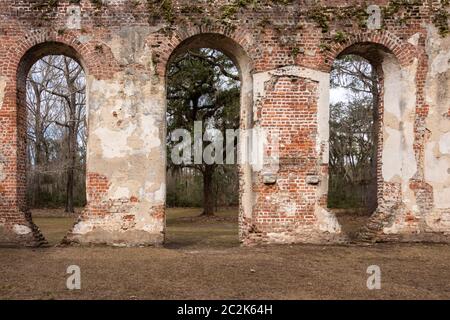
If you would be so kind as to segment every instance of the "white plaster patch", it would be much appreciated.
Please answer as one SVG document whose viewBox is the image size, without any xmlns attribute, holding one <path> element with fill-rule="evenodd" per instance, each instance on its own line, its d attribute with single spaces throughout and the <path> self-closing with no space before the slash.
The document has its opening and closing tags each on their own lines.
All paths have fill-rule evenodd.
<svg viewBox="0 0 450 320">
<path fill-rule="evenodd" d="M 450 175 L 448 170 L 450 169 L 450 157 L 447 156 L 443 157 L 438 157 L 435 155 L 435 151 L 437 148 L 437 143 L 427 143 L 425 150 L 425 178 L 427 182 L 432 184 L 433 188 L 434 202 L 435 207 L 443 209 L 446 208 L 450 208 Z"/>
<path fill-rule="evenodd" d="M 443 154 L 450 154 L 450 132 L 447 133 L 442 135 L 439 144 L 439 151 Z"/>
<path fill-rule="evenodd" d="M 150 181 L 153 179 L 148 179 L 150 180 L 145 183 L 145 187 L 140 189 L 140 197 L 151 203 L 161 203 L 165 201 L 166 191 L 166 187 L 165 183 L 161 183 L 159 187 L 156 191 L 149 191 L 151 190 L 155 190 L 155 183 Z"/>
<path fill-rule="evenodd" d="M 162 231 L 162 225 L 160 221 L 154 218 L 148 213 L 144 211 L 144 212 L 137 213 L 135 216 L 136 227 L 138 230 L 142 230 L 153 234 L 158 233 Z"/>
<path fill-rule="evenodd" d="M 284 244 L 291 243 L 295 243 L 297 239 L 294 235 L 287 233 L 267 233 L 267 238 L 271 240 L 269 241 L 272 243 Z M 299 228 L 299 229 L 295 231 L 300 234 L 306 234 L 311 230 L 304 230 Z"/>
<path fill-rule="evenodd" d="M 0 111 L 2 108 L 4 97 L 5 91 L 7 79 L 6 77 L 0 76 Z"/>
<path fill-rule="evenodd" d="M 79 222 L 75 224 L 75 225 L 73 228 L 72 233 L 77 234 L 86 234 L 94 229 L 94 225 L 93 224 L 95 220 L 95 219 L 90 218 L 89 221 L 89 223 L 82 221 Z"/>
<path fill-rule="evenodd" d="M 425 179 L 429 182 L 437 183 L 441 183 L 448 179 L 445 178 L 450 176 L 447 171 L 450 167 L 450 159 L 445 157 L 439 157 L 439 158 L 435 155 L 435 151 L 437 148 L 437 142 L 431 142 L 426 144 L 425 151 L 425 161 L 426 165 L 425 170 Z"/>
<path fill-rule="evenodd" d="M 140 135 L 141 139 L 144 143 L 144 148 L 145 152 L 153 148 L 157 148 L 161 146 L 161 141 L 159 138 L 159 128 L 153 116 L 144 116 L 141 120 L 141 124 L 140 124 L 142 131 Z"/>
<path fill-rule="evenodd" d="M 385 132 L 385 139 L 383 147 L 383 180 L 390 182 L 399 182 L 394 180 L 400 177 L 403 182 L 407 182 L 416 173 L 417 169 L 416 159 L 412 147 L 412 142 L 407 139 L 413 137 L 411 132 L 413 129 L 410 123 L 408 130 L 401 131 L 387 127 L 384 128 Z M 408 134 L 411 134 L 410 136 L 404 137 Z"/>
<path fill-rule="evenodd" d="M 79 6 L 72 5 L 67 8 L 67 13 L 66 28 L 69 29 L 77 29 L 77 30 L 81 29 L 81 7 Z"/>
<path fill-rule="evenodd" d="M 275 203 L 279 203 L 280 205 L 279 211 L 284 213 L 288 216 L 292 217 L 295 216 L 297 209 L 297 204 L 296 202 L 291 200 L 291 195 L 287 192 L 284 191 L 274 195 L 271 199 L 271 202 Z M 290 176 L 288 180 L 292 179 Z"/>
<path fill-rule="evenodd" d="M 335 215 L 332 213 L 323 208 L 320 208 L 320 210 L 316 210 L 317 222 L 319 229 L 320 230 L 324 232 L 333 233 L 341 233 L 341 227 Z"/>
<path fill-rule="evenodd" d="M 156 119 L 156 114 L 157 110 L 163 110 L 163 104 L 158 97 L 151 94 L 152 86 L 149 81 L 111 80 L 107 81 L 92 79 L 89 92 L 90 114 L 90 119 L 95 122 L 92 128 L 91 136 L 93 140 L 98 139 L 101 147 L 101 156 L 108 159 L 117 158 L 124 158 L 136 155 L 150 155 L 151 149 L 160 147 L 162 143 L 160 137 L 160 126 Z M 124 74 L 118 74 L 119 79 Z"/>
<path fill-rule="evenodd" d="M 16 234 L 20 235 L 24 235 L 28 234 L 32 232 L 31 228 L 30 228 L 27 226 L 23 225 L 15 224 L 13 228 L 13 230 Z"/>
<path fill-rule="evenodd" d="M 155 26 L 125 26 L 113 34 L 111 40 L 108 44 L 115 58 L 122 63 L 126 64 L 139 63 L 143 65 L 151 64 L 152 56 L 151 48 L 146 45 L 146 39 L 150 33 L 157 32 L 167 26 L 166 24 L 159 24 Z"/>
<path fill-rule="evenodd" d="M 401 134 L 399 130 L 393 129 L 387 127 L 383 130 L 385 130 L 385 136 L 383 148 L 383 156 L 382 154 L 383 162 L 383 179 L 386 181 L 391 181 L 395 177 L 401 175 L 402 163 L 397 156 L 398 155 L 399 147 L 401 144 Z"/>
<path fill-rule="evenodd" d="M 129 228 L 133 228 L 134 231 L 145 231 L 151 233 L 159 233 L 163 231 L 164 226 L 159 219 L 155 219 L 150 213 L 150 205 L 143 203 L 133 208 L 131 212 L 127 213 L 119 213 L 111 214 L 105 217 L 94 218 L 90 218 L 89 221 L 79 221 L 74 227 L 72 233 L 79 235 L 83 235 L 96 230 L 97 229 L 113 232 L 126 232 Z M 123 220 L 124 215 L 128 215 L 129 214 L 134 215 L 134 220 L 131 222 L 127 222 Z M 130 223 L 134 225 L 126 225 Z"/>
<path fill-rule="evenodd" d="M 419 43 L 420 37 L 420 33 L 417 33 L 415 34 L 408 39 L 408 43 L 412 44 L 412 45 L 417 47 Z"/>
<path fill-rule="evenodd" d="M 78 41 L 80 41 L 82 43 L 86 43 L 90 41 L 91 41 L 92 37 L 88 35 L 81 35 L 77 37 Z"/>
<path fill-rule="evenodd" d="M 435 207 L 439 209 L 443 209 L 450 208 L 450 187 L 440 188 L 439 192 L 434 192 L 434 197 Z"/>
<path fill-rule="evenodd" d="M 442 116 L 447 113 L 450 107 L 448 96 L 450 89 L 450 37 L 443 38 L 438 34 L 438 30 L 432 25 L 427 25 L 428 32 L 427 36 L 426 49 L 429 62 L 429 66 L 426 81 L 425 100 L 430 107 L 430 111 L 426 121 L 426 126 L 428 130 L 428 137 L 425 147 L 424 172 L 426 182 L 433 187 L 434 205 L 435 209 L 442 209 L 448 210 L 450 207 L 450 145 L 449 118 Z M 445 219 L 438 210 L 435 213 L 431 212 L 427 213 L 427 223 L 433 230 L 440 231 L 449 231 L 448 226 L 444 221 Z"/>
<path fill-rule="evenodd" d="M 4 171 L 4 165 L 1 161 L 0 163 L 0 181 L 1 183 L 4 179 L 5 181 L 6 175 Z"/>
<path fill-rule="evenodd" d="M 101 144 L 102 152 L 103 157 L 108 158 L 125 157 L 131 153 L 131 149 L 128 145 L 128 139 L 132 132 L 136 130 L 136 126 L 130 125 L 122 130 L 114 130 L 104 127 L 99 127 L 93 132 L 95 136 L 99 139 Z"/>
<path fill-rule="evenodd" d="M 113 198 L 117 199 L 126 198 L 130 198 L 130 191 L 128 188 L 124 187 L 118 187 L 112 192 Z"/>
<path fill-rule="evenodd" d="M 450 51 L 441 51 L 433 60 L 431 66 L 431 74 L 435 76 L 435 75 L 447 72 L 450 68 Z"/>
<path fill-rule="evenodd" d="M 402 227 L 400 224 L 396 223 L 395 222 L 392 226 L 383 228 L 383 233 L 386 234 L 397 234 L 401 231 Z"/>
<path fill-rule="evenodd" d="M 414 115 L 416 103 L 416 86 L 415 82 L 418 63 L 417 59 L 409 66 L 401 68 L 397 60 L 391 54 L 386 54 L 382 66 L 385 77 L 384 84 L 384 110 L 385 114 L 384 133 L 384 138 L 382 156 L 382 173 L 384 181 L 400 178 L 406 189 L 409 180 L 417 171 L 417 164 L 414 151 Z"/>
<path fill-rule="evenodd" d="M 119 81 L 98 80 L 91 76 L 88 78 L 89 82 L 88 88 L 90 94 L 101 95 L 102 99 L 109 99 L 118 96 L 122 90 L 122 85 Z M 93 103 L 91 103 L 90 107 L 93 107 Z M 95 110 L 96 109 L 101 106 L 96 106 Z M 98 102 L 104 102 L 103 100 Z M 113 105 L 108 107 L 114 107 Z"/>
<path fill-rule="evenodd" d="M 161 142 L 158 136 L 159 128 L 155 125 L 155 121 L 151 116 L 141 118 L 141 124 L 138 126 L 135 124 L 130 123 L 124 128 L 118 130 L 105 127 L 96 128 L 93 132 L 94 136 L 100 140 L 103 157 L 111 159 L 119 157 L 125 157 L 133 155 L 148 154 L 152 148 L 159 147 Z M 131 141 L 135 142 L 141 146 L 132 146 Z"/>
<path fill-rule="evenodd" d="M 160 201 L 164 201 L 166 196 L 166 186 L 165 184 L 161 184 L 160 189 L 155 192 L 154 197 L 155 201 L 160 202 Z"/>
</svg>

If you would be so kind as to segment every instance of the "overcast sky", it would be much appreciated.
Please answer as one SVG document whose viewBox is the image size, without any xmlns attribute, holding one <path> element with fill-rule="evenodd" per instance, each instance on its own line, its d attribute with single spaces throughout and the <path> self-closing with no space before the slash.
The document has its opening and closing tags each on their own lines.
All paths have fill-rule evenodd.
<svg viewBox="0 0 450 320">
<path fill-rule="evenodd" d="M 349 90 L 344 88 L 331 88 L 330 91 L 330 103 L 333 104 L 338 103 L 338 102 L 347 100 L 347 96 L 349 92 Z"/>
</svg>

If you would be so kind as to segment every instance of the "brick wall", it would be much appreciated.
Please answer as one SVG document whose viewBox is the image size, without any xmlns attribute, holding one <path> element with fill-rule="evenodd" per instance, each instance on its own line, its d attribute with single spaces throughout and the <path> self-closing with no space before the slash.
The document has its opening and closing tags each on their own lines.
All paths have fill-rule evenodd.
<svg viewBox="0 0 450 320">
<path fill-rule="evenodd" d="M 264 1 L 248 2 L 228 1 L 198 2 L 174 0 L 166 7 L 154 1 L 111 0 L 100 3 L 88 0 L 74 1 L 0 1 L 0 243 L 38 245 L 44 240 L 32 222 L 26 206 L 25 112 L 23 93 L 25 75 L 36 60 L 47 54 L 66 54 L 78 60 L 87 73 L 89 120 L 89 140 L 87 186 L 88 205 L 66 240 L 70 242 L 122 245 L 144 245 L 159 244 L 164 240 L 165 153 L 165 74 L 167 63 L 173 54 L 190 47 L 212 47 L 224 51 L 238 64 L 244 77 L 242 127 L 258 127 L 280 132 L 280 165 L 275 184 L 264 184 L 264 172 L 241 168 L 241 197 L 240 238 L 246 244 L 265 242 L 341 242 L 346 240 L 333 215 L 326 209 L 328 158 L 327 88 L 326 77 L 334 60 L 342 54 L 359 54 L 370 60 L 387 83 L 381 92 L 384 98 L 379 107 L 378 178 L 378 208 L 360 237 L 366 241 L 405 240 L 447 241 L 450 230 L 450 203 L 438 195 L 449 193 L 450 183 L 447 170 L 450 160 L 444 137 L 450 130 L 448 101 L 441 97 L 448 87 L 449 66 L 438 68 L 441 57 L 450 53 L 449 37 L 440 36 L 439 30 L 445 31 L 441 16 L 450 9 L 444 1 L 414 1 L 409 4 L 381 0 L 371 1 L 382 8 L 383 26 L 382 30 L 366 30 L 366 1 Z M 399 96 L 392 95 L 397 82 Z M 255 83 L 263 74 L 264 82 Z"/>
</svg>

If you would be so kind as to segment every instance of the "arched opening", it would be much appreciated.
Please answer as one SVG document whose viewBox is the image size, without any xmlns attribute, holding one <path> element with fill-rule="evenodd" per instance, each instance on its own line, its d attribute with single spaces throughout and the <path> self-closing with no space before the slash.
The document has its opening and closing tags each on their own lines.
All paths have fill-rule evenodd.
<svg viewBox="0 0 450 320">
<path fill-rule="evenodd" d="M 250 194 L 249 168 L 238 163 L 239 143 L 242 132 L 251 127 L 250 111 L 252 102 L 251 63 L 247 56 L 239 45 L 227 37 L 215 34 L 202 34 L 185 40 L 174 51 L 167 66 L 167 177 L 166 244 L 170 246 L 234 246 L 239 244 L 239 221 L 250 214 L 245 206 Z"/>
<path fill-rule="evenodd" d="M 75 50 L 66 45 L 58 43 L 45 43 L 34 47 L 21 60 L 18 76 L 18 127 L 21 145 L 18 151 L 21 165 L 19 174 L 23 175 L 24 201 L 24 210 L 39 228 L 50 246 L 58 244 L 70 229 L 81 209 L 86 203 L 86 160 L 87 140 L 86 107 L 86 76 L 83 68 L 79 62 L 79 57 Z"/>
<path fill-rule="evenodd" d="M 383 186 L 382 168 L 383 158 L 383 121 L 384 107 L 386 98 L 385 79 L 395 77 L 392 71 L 385 66 L 392 64 L 399 68 L 398 60 L 383 46 L 371 43 L 360 43 L 352 46 L 343 51 L 336 59 L 333 64 L 331 74 L 330 115 L 330 132 L 328 206 L 336 215 L 345 233 L 352 239 L 357 238 L 362 228 L 367 225 L 368 220 L 376 211 L 382 198 Z"/>
</svg>

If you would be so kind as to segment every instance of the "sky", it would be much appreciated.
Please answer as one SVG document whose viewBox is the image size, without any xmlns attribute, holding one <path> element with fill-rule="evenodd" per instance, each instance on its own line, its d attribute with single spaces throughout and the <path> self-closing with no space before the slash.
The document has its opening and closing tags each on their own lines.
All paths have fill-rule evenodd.
<svg viewBox="0 0 450 320">
<path fill-rule="evenodd" d="M 344 88 L 331 88 L 330 91 L 330 104 L 334 104 L 339 102 L 348 100 L 347 97 L 349 90 Z"/>
</svg>

